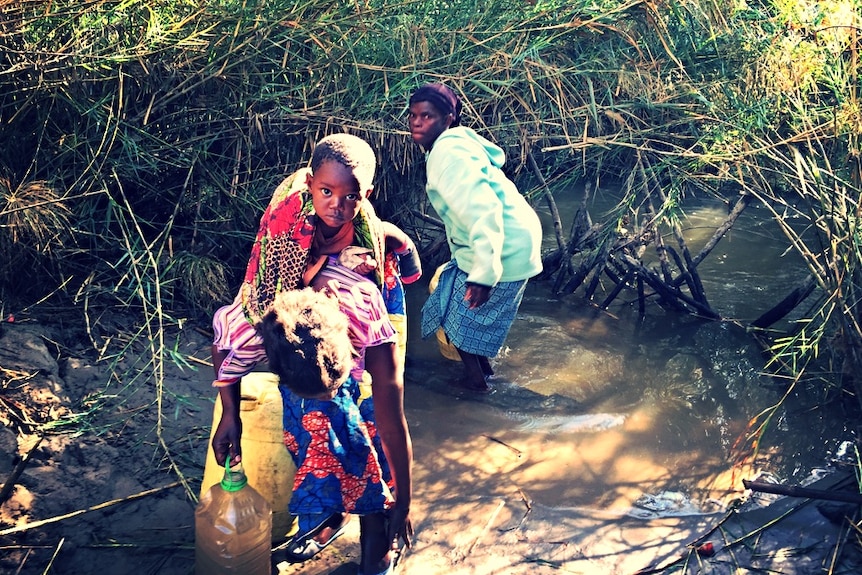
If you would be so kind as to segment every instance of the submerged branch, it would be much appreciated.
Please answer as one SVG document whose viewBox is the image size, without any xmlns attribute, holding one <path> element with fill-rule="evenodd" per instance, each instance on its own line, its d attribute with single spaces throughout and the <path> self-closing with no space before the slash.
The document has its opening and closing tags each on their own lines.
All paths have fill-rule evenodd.
<svg viewBox="0 0 862 575">
<path fill-rule="evenodd" d="M 558 210 L 552 193 L 538 165 L 532 152 L 528 152 L 527 154 L 530 165 L 533 171 L 540 183 L 543 189 L 547 204 L 552 216 L 555 237 L 557 242 L 558 247 L 561 251 L 566 249 L 566 243 L 562 233 L 562 225 L 560 215 Z"/>
<path fill-rule="evenodd" d="M 862 494 L 857 492 L 824 490 L 795 486 L 791 486 L 754 481 L 742 479 L 745 488 L 754 491 L 787 496 L 792 497 L 836 501 L 858 504 L 862 504 Z"/>
<path fill-rule="evenodd" d="M 756 328 L 765 329 L 769 327 L 783 318 L 792 311 L 813 292 L 817 284 L 814 276 L 809 275 L 798 285 L 783 299 L 777 304 L 752 322 L 751 326 Z"/>
<path fill-rule="evenodd" d="M 748 194 L 742 194 L 734 205 L 725 221 L 716 230 L 711 238 L 692 261 L 693 267 L 697 267 L 702 260 L 713 250 L 749 204 L 752 197 Z"/>
</svg>

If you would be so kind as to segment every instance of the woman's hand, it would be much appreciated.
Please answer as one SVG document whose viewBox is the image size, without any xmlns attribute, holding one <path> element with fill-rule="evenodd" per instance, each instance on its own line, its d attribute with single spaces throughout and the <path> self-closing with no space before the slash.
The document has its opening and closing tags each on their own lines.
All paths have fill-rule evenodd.
<svg viewBox="0 0 862 575">
<path fill-rule="evenodd" d="M 469 303 L 469 309 L 474 309 L 479 307 L 489 300 L 491 292 L 491 287 L 473 283 L 468 283 L 467 285 L 464 299 Z"/>
</svg>

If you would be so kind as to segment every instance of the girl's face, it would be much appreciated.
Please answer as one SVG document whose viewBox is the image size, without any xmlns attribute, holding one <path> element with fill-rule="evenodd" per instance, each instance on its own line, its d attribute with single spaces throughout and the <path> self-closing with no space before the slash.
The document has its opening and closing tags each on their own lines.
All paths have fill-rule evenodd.
<svg viewBox="0 0 862 575">
<path fill-rule="evenodd" d="M 408 119 L 409 127 L 413 141 L 421 146 L 424 150 L 430 150 L 436 140 L 444 131 L 450 127 L 454 119 L 452 114 L 443 114 L 429 102 L 425 101 L 413 103 L 409 108 Z"/>
<path fill-rule="evenodd" d="M 354 219 L 358 213 L 363 199 L 368 197 L 372 190 L 358 191 L 358 183 L 350 169 L 337 161 L 331 160 L 323 162 L 313 174 L 309 174 L 307 178 L 307 185 L 311 193 L 314 210 L 319 219 L 319 225 L 325 237 L 336 234 L 346 224 Z"/>
</svg>

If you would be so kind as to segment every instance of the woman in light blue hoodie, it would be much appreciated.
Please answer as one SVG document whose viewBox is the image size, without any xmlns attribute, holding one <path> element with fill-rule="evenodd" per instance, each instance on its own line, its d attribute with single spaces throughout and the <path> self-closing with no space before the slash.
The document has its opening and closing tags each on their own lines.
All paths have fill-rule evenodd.
<svg viewBox="0 0 862 575">
<path fill-rule="evenodd" d="M 460 355 L 465 368 L 465 378 L 458 382 L 469 389 L 483 392 L 491 390 L 486 379 L 493 373 L 489 361 L 502 347 L 522 299 L 527 280 L 541 272 L 541 226 L 536 213 L 501 169 L 506 158 L 503 150 L 471 129 L 460 126 L 461 102 L 452 90 L 441 84 L 426 84 L 413 93 L 409 102 L 409 126 L 413 140 L 426 151 L 427 196 L 445 225 L 451 260 L 442 271 L 437 287 L 422 308 L 422 337 L 428 337 L 441 327 Z"/>
</svg>

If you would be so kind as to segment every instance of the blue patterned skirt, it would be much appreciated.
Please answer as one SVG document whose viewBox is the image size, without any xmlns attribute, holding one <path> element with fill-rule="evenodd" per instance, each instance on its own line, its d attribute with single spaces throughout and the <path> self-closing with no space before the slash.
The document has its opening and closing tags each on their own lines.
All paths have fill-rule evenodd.
<svg viewBox="0 0 862 575">
<path fill-rule="evenodd" d="M 525 291 L 527 280 L 511 282 L 500 282 L 492 289 L 489 301 L 476 309 L 469 309 L 469 304 L 465 300 L 467 273 L 459 269 L 453 259 L 445 267 L 440 275 L 437 287 L 422 307 L 422 338 L 431 337 L 440 326 L 455 347 L 472 354 L 488 357 L 495 357 L 502 347 L 516 315 Z"/>
</svg>

